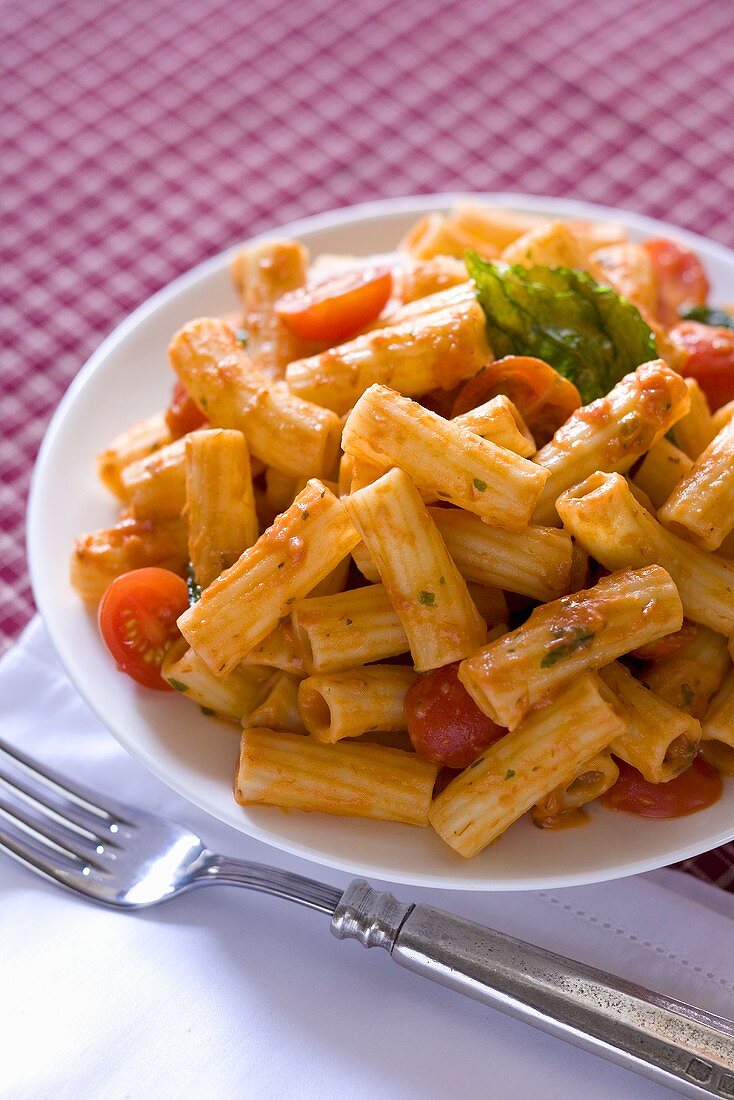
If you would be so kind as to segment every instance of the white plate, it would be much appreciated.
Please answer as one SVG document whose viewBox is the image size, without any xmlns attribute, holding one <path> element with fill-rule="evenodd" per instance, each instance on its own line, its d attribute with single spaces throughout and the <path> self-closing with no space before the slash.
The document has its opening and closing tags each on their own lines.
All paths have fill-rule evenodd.
<svg viewBox="0 0 734 1100">
<path fill-rule="evenodd" d="M 83 367 L 61 402 L 45 436 L 34 472 L 28 514 L 29 560 L 35 598 L 61 658 L 78 690 L 119 741 L 158 777 L 216 818 L 276 847 L 354 873 L 423 886 L 485 890 L 555 888 L 615 878 L 662 866 L 713 848 L 734 837 L 734 781 L 728 781 L 721 801 L 701 813 L 669 821 L 650 821 L 593 807 L 591 822 L 582 828 L 557 832 L 538 831 L 525 818 L 515 824 L 495 845 L 468 862 L 453 853 L 430 829 L 262 808 L 242 809 L 232 799 L 232 778 L 237 752 L 238 731 L 206 716 L 180 696 L 145 691 L 117 672 L 98 636 L 94 615 L 85 609 L 68 584 L 68 553 L 77 534 L 114 521 L 114 506 L 95 478 L 94 455 L 132 421 L 165 406 L 173 378 L 165 360 L 169 338 L 183 323 L 197 316 L 222 313 L 237 306 L 227 271 L 233 249 L 206 261 L 151 298 L 116 329 Z M 280 235 L 299 237 L 315 255 L 325 251 L 364 254 L 390 250 L 420 213 L 452 206 L 460 195 L 434 195 L 372 203 L 314 217 L 277 229 Z M 638 215 L 573 201 L 502 194 L 477 196 L 492 204 L 565 217 L 612 220 L 627 226 L 632 237 L 674 236 L 693 247 L 704 261 L 712 282 L 712 301 L 731 300 L 734 283 L 734 252 L 689 233 Z"/>
</svg>

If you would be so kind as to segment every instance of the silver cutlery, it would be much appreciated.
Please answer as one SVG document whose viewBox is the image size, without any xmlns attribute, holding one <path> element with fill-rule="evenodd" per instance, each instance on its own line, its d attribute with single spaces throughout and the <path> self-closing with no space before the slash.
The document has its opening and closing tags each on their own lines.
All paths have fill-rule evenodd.
<svg viewBox="0 0 734 1100">
<path fill-rule="evenodd" d="M 691 1097 L 734 1098 L 734 1022 L 432 907 L 401 902 L 357 879 L 343 891 L 291 872 L 216 854 L 185 826 L 97 794 L 47 769 L 0 741 L 0 848 L 46 878 L 104 906 L 132 910 L 153 905 L 194 888 L 209 885 L 233 885 L 282 897 L 330 916 L 330 931 L 339 939 L 356 939 L 365 947 L 382 947 L 403 967 L 533 1025 Z"/>
</svg>

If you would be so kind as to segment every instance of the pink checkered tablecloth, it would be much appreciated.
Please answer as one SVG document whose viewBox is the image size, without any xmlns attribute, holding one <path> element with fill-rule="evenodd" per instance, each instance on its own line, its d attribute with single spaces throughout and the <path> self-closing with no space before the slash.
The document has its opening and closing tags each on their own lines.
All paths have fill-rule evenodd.
<svg viewBox="0 0 734 1100">
<path fill-rule="evenodd" d="M 350 3 L 333 0 L 109 0 L 0 0 L 0 159 L 1 349 L 0 401 L 0 648 L 12 641 L 33 611 L 22 540 L 25 500 L 32 463 L 51 412 L 77 370 L 105 334 L 146 297 L 192 265 L 242 238 L 300 216 L 382 196 L 449 190 L 498 190 L 572 196 L 654 214 L 734 246 L 734 11 L 727 0 L 637 0 L 615 5 L 603 0 L 362 0 Z M 725 887 L 734 886 L 734 847 L 690 861 L 686 869 Z"/>
</svg>

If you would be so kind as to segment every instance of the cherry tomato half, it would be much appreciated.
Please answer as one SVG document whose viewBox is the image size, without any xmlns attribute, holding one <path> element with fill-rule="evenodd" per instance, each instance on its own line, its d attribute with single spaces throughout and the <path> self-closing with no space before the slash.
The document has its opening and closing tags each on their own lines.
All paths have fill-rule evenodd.
<svg viewBox="0 0 734 1100">
<path fill-rule="evenodd" d="M 413 684 L 406 695 L 405 712 L 409 736 L 415 750 L 425 757 L 453 769 L 463 769 L 473 762 L 482 751 L 505 734 L 506 729 L 497 725 L 479 709 L 458 678 L 458 662 L 425 673 Z"/>
<path fill-rule="evenodd" d="M 355 334 L 378 317 L 390 297 L 392 289 L 392 273 L 384 270 L 365 269 L 346 273 L 315 285 L 287 293 L 275 302 L 275 311 L 293 333 L 303 340 L 332 344 Z"/>
<path fill-rule="evenodd" d="M 683 375 L 695 378 L 705 393 L 712 412 L 734 398 L 734 330 L 684 320 L 671 328 L 668 333 L 668 339 L 680 354 L 680 370 Z"/>
<path fill-rule="evenodd" d="M 205 415 L 191 397 L 181 382 L 177 380 L 174 386 L 170 404 L 165 414 L 166 423 L 173 439 L 177 439 L 184 435 L 201 427 L 206 421 Z"/>
<path fill-rule="evenodd" d="M 490 364 L 465 383 L 454 403 L 452 417 L 466 412 L 500 394 L 504 394 L 515 404 L 538 446 L 542 446 L 582 403 L 580 395 L 575 386 L 544 361 L 529 356 L 508 356 Z"/>
<path fill-rule="evenodd" d="M 645 780 L 639 772 L 624 761 L 618 760 L 620 775 L 616 783 L 599 800 L 610 809 L 650 818 L 670 818 L 688 815 L 710 806 L 718 800 L 722 791 L 722 779 L 700 755 L 687 770 L 666 783 L 654 784 Z"/>
<path fill-rule="evenodd" d="M 664 325 L 672 325 L 686 309 L 705 304 L 708 296 L 709 288 L 705 271 L 701 262 L 694 252 L 672 240 L 663 237 L 646 240 L 643 245 L 651 260 L 657 289 L 657 316 Z"/>
<path fill-rule="evenodd" d="M 168 570 L 156 567 L 146 567 L 123 574 L 109 585 L 100 603 L 98 621 L 102 638 L 116 662 L 118 669 L 126 673 L 139 684 L 158 690 L 171 690 L 170 686 L 161 678 L 160 669 L 167 651 L 179 636 L 176 620 L 189 605 L 187 584 L 183 579 Z"/>
</svg>

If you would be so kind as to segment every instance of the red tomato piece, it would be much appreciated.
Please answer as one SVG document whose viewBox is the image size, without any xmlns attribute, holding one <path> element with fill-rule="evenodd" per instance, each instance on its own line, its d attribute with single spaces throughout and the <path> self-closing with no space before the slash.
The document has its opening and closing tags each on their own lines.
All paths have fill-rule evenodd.
<svg viewBox="0 0 734 1100">
<path fill-rule="evenodd" d="M 189 606 L 187 585 L 183 579 L 168 570 L 156 567 L 146 567 L 123 574 L 109 585 L 100 603 L 98 620 L 101 634 L 120 671 L 124 672 L 138 683 L 157 690 L 172 690 L 159 673 L 167 651 L 180 635 L 176 623 L 179 616 Z"/>
<path fill-rule="evenodd" d="M 463 769 L 473 762 L 486 748 L 505 734 L 508 730 L 497 725 L 479 709 L 458 678 L 458 662 L 423 674 L 409 689 L 404 703 L 409 736 L 415 750 L 424 757 L 453 769 Z"/>
<path fill-rule="evenodd" d="M 694 252 L 672 240 L 663 237 L 646 240 L 643 245 L 651 261 L 657 290 L 657 316 L 664 325 L 672 325 L 686 309 L 706 304 L 709 288 L 705 271 L 701 262 Z"/>
<path fill-rule="evenodd" d="M 275 304 L 275 311 L 293 333 L 302 340 L 333 344 L 355 334 L 378 317 L 390 297 L 392 290 L 392 273 L 388 270 L 363 269 L 346 273 L 318 284 L 286 293 Z"/>
<path fill-rule="evenodd" d="M 575 386 L 547 363 L 534 357 L 524 356 L 507 356 L 490 364 L 463 385 L 451 410 L 454 417 L 470 410 L 500 394 L 504 394 L 514 403 L 539 447 L 552 437 L 555 432 L 582 403 L 580 395 Z"/>
<path fill-rule="evenodd" d="M 680 371 L 685 376 L 695 378 L 705 393 L 712 412 L 734 398 L 734 330 L 690 321 L 683 321 L 673 326 L 668 333 L 668 339 L 681 354 Z"/>
<path fill-rule="evenodd" d="M 203 426 L 206 422 L 205 415 L 199 407 L 190 396 L 181 382 L 177 380 L 174 386 L 170 404 L 165 415 L 166 422 L 171 433 L 172 439 L 176 439 Z"/>
<path fill-rule="evenodd" d="M 670 818 L 688 815 L 708 807 L 717 801 L 722 791 L 722 781 L 719 775 L 700 755 L 687 770 L 666 783 L 654 784 L 646 781 L 638 771 L 622 760 L 617 761 L 620 771 L 619 778 L 612 788 L 600 797 L 600 801 L 610 809 L 650 818 Z"/>
</svg>

